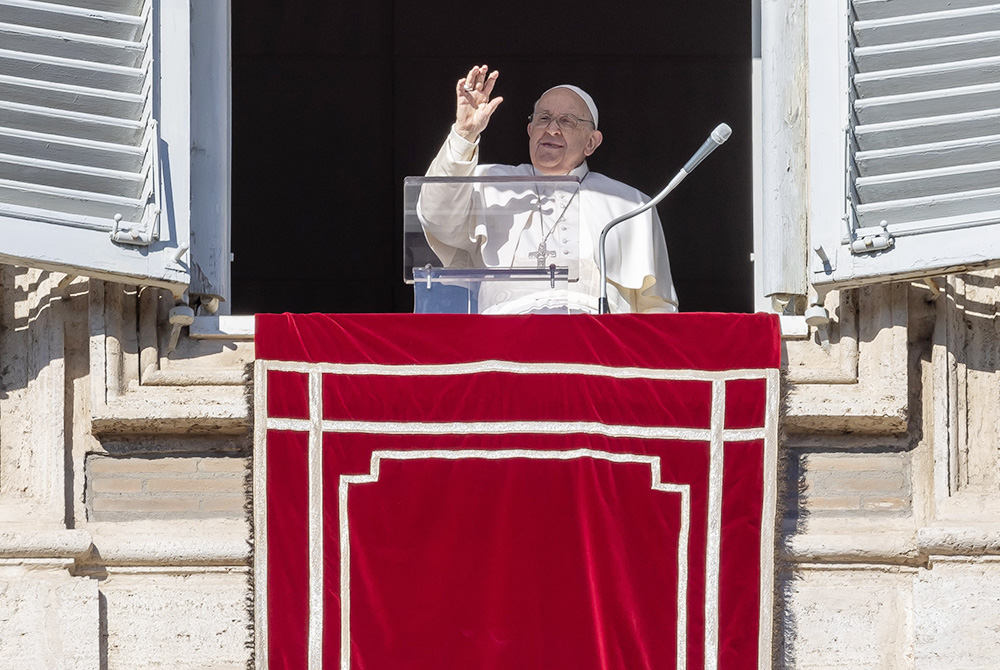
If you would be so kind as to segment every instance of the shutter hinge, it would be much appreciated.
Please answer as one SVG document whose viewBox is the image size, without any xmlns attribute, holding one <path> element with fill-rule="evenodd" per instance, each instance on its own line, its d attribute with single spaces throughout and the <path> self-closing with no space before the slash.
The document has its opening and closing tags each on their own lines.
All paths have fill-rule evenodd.
<svg viewBox="0 0 1000 670">
<path fill-rule="evenodd" d="M 148 246 L 159 239 L 159 222 L 161 204 L 163 200 L 161 184 L 158 122 L 151 118 L 147 125 L 146 140 L 152 155 L 147 176 L 148 189 L 141 223 L 128 223 L 122 225 L 123 216 L 119 213 L 114 216 L 114 225 L 110 233 L 111 241 L 117 244 L 139 246 Z"/>
<path fill-rule="evenodd" d="M 858 254 L 871 253 L 888 249 L 894 245 L 894 237 L 887 231 L 887 221 L 882 221 L 880 227 L 876 227 L 862 228 L 855 231 L 854 239 L 850 243 L 850 249 L 853 254 Z"/>
<path fill-rule="evenodd" d="M 146 227 L 135 224 L 128 224 L 122 225 L 122 214 L 116 214 L 114 218 L 115 223 L 110 235 L 111 239 L 114 243 L 138 246 L 149 246 L 153 241 L 153 236 L 151 231 Z"/>
</svg>

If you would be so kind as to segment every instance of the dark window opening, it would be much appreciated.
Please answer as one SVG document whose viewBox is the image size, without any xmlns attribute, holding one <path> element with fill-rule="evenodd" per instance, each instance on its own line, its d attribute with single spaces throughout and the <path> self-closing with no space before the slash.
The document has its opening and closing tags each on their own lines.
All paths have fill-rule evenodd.
<svg viewBox="0 0 1000 670">
<path fill-rule="evenodd" d="M 411 312 L 413 288 L 402 283 L 402 178 L 423 173 L 454 121 L 454 84 L 472 65 L 484 62 L 501 71 L 497 92 L 505 98 L 481 141 L 482 163 L 527 163 L 526 118 L 537 95 L 554 84 L 574 83 L 591 93 L 599 106 L 604 143 L 589 161 L 591 168 L 652 194 L 658 193 L 720 121 L 731 124 L 734 136 L 659 206 L 682 311 L 749 311 L 753 310 L 751 152 L 751 3 L 747 0 L 717 0 L 700 3 L 635 2 L 615 4 L 584 0 L 563 8 L 518 0 L 479 8 L 474 14 L 453 0 L 430 3 L 319 3 L 300 0 L 242 0 L 232 5 L 233 68 L 232 233 L 235 258 L 232 266 L 233 312 Z"/>
</svg>

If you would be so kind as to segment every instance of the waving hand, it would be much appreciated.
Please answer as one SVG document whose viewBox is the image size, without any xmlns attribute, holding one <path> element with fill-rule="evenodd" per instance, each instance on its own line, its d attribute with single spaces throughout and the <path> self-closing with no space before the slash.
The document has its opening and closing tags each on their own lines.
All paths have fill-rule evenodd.
<svg viewBox="0 0 1000 670">
<path fill-rule="evenodd" d="M 455 128 L 459 135 L 473 143 L 487 126 L 493 113 L 502 101 L 502 97 L 490 98 L 499 73 L 495 70 L 490 73 L 486 64 L 471 68 L 467 76 L 458 81 L 456 87 L 457 108 Z"/>
</svg>

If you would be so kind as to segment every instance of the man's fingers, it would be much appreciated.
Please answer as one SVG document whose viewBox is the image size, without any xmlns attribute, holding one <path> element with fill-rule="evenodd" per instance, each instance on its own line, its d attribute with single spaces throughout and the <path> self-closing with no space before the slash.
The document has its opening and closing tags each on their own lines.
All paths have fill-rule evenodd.
<svg viewBox="0 0 1000 670">
<path fill-rule="evenodd" d="M 496 109 L 503 101 L 503 97 L 496 97 L 491 100 L 486 106 L 487 118 L 493 114 Z"/>
<path fill-rule="evenodd" d="M 487 65 L 472 67 L 467 75 L 458 81 L 458 87 L 468 91 L 480 91 L 487 92 L 492 89 L 492 86 L 498 76 L 498 72 L 489 73 Z"/>
<path fill-rule="evenodd" d="M 479 66 L 475 66 L 471 68 L 466 77 L 466 79 L 468 86 L 473 87 L 475 86 L 476 77 L 479 71 Z"/>
<path fill-rule="evenodd" d="M 492 71 L 486 79 L 484 83 L 482 91 L 487 97 L 491 94 L 499 74 L 498 71 Z"/>
<path fill-rule="evenodd" d="M 457 83 L 456 88 L 456 92 L 459 97 L 464 97 L 475 104 L 471 96 L 468 88 L 467 88 L 469 80 L 468 78 L 461 78 Z"/>
<path fill-rule="evenodd" d="M 482 90 L 484 87 L 487 80 L 488 66 L 484 64 L 484 65 L 473 68 L 473 76 L 471 77 L 469 85 L 478 90 Z"/>
</svg>

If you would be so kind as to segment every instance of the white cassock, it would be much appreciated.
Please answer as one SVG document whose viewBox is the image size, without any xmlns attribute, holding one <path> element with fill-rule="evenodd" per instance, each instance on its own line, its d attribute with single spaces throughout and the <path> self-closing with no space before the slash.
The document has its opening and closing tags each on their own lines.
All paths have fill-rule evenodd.
<svg viewBox="0 0 1000 670">
<path fill-rule="evenodd" d="M 597 312 L 600 284 L 598 240 L 602 229 L 610 221 L 650 201 L 642 192 L 598 173 L 590 172 L 585 162 L 570 173 L 581 180 L 577 194 L 563 190 L 547 194 L 537 185 L 531 190 L 544 202 L 552 195 L 549 212 L 578 211 L 580 226 L 562 220 L 537 222 L 531 214 L 532 208 L 512 207 L 512 216 L 477 216 L 475 212 L 503 210 L 513 199 L 522 199 L 524 194 L 489 184 L 473 186 L 422 189 L 418 212 L 428 243 L 447 268 L 477 267 L 496 268 L 535 266 L 528 252 L 537 252 L 542 233 L 550 233 L 543 244 L 558 255 L 579 256 L 579 281 L 569 283 L 569 292 L 559 294 L 558 300 L 569 304 L 551 304 L 554 294 L 511 282 L 484 283 L 478 295 L 480 313 L 526 313 L 544 311 Z M 655 207 L 616 226 L 606 237 L 609 304 L 612 312 L 677 312 L 677 297 L 673 286 L 664 235 Z M 452 176 L 530 177 L 538 175 L 532 165 L 478 165 L 478 142 L 471 144 L 452 130 L 427 172 L 427 176 Z"/>
</svg>

